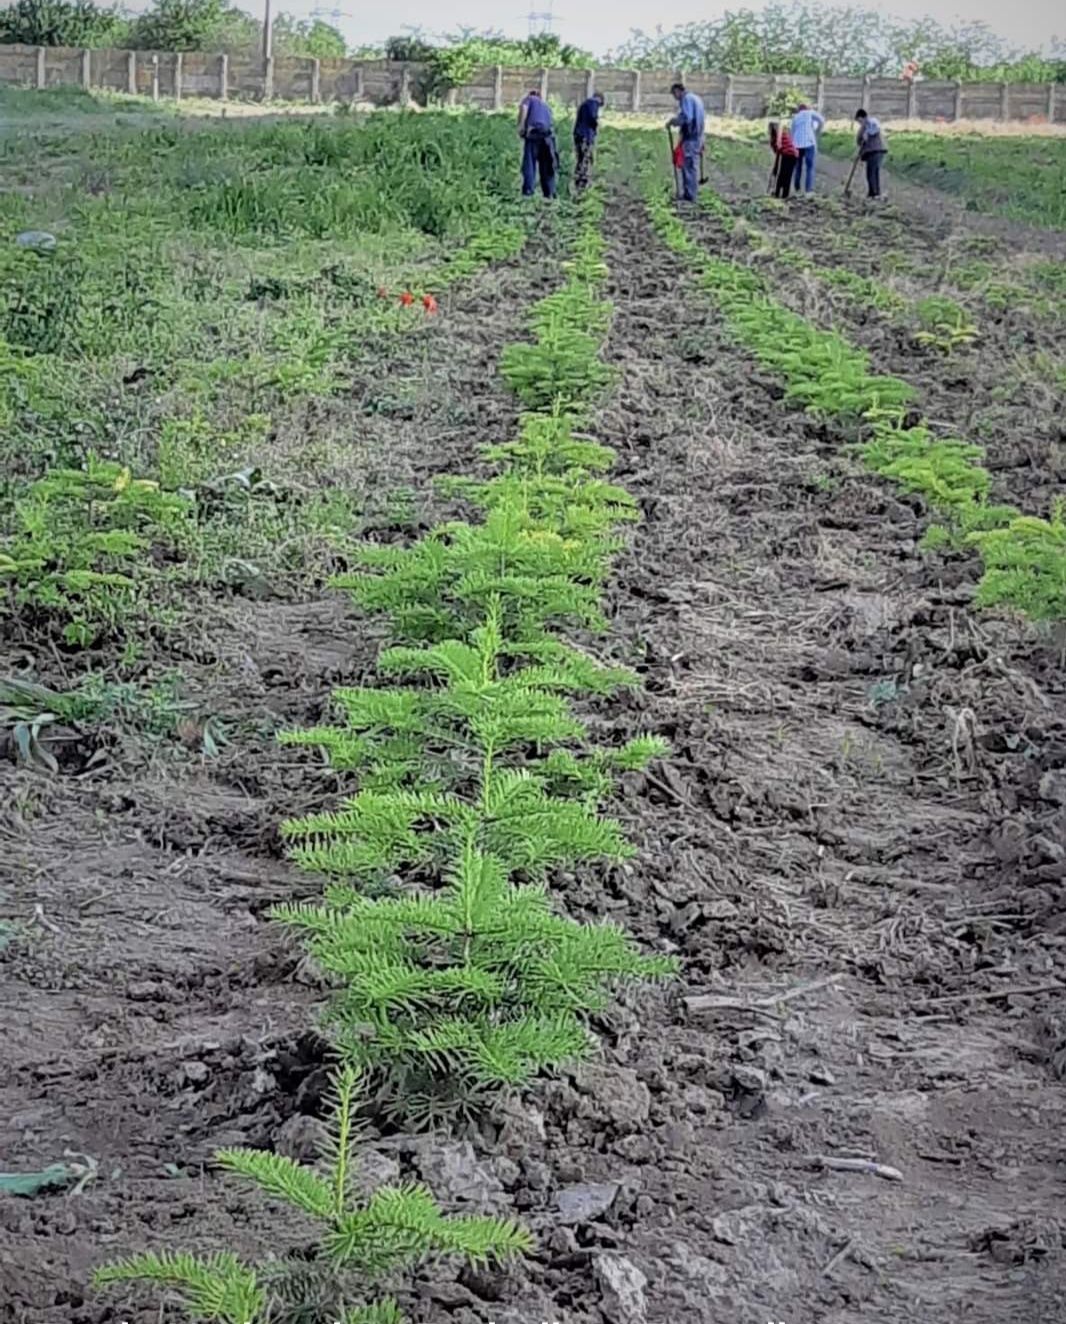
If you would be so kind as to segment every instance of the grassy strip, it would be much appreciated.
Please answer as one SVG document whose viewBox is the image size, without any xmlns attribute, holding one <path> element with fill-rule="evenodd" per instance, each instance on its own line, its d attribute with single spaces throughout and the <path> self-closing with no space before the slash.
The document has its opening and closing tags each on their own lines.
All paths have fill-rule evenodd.
<svg viewBox="0 0 1066 1324">
<path fill-rule="evenodd" d="M 55 466 L 33 483 L 17 484 L 7 512 L 0 510 L 0 615 L 19 614 L 40 627 L 56 623 L 66 644 L 87 647 L 108 634 L 121 638 L 135 626 L 165 627 L 177 621 L 175 594 L 193 582 L 212 582 L 220 573 L 221 550 L 234 540 L 232 530 L 218 527 L 218 467 L 237 451 L 262 442 L 272 424 L 269 414 L 247 414 L 236 432 L 213 427 L 205 416 L 164 420 L 151 478 L 135 477 L 126 465 L 100 460 L 90 451 L 81 467 Z M 436 297 L 495 262 L 518 256 L 528 235 L 524 227 L 492 221 L 434 267 L 401 281 L 403 303 L 391 296 L 386 309 L 371 305 L 360 335 L 400 337 L 437 308 Z M 12 423 L 17 413 L 38 413 L 42 369 L 50 371 L 46 357 L 13 352 L 0 341 L 0 422 Z M 350 331 L 308 349 L 303 365 L 291 364 L 284 377 L 289 398 L 317 385 L 325 390 L 339 384 L 333 363 Z M 333 534 L 351 527 L 354 516 L 343 493 L 318 503 L 303 502 L 304 534 Z M 225 521 L 236 518 L 232 501 L 223 511 Z M 251 487 L 255 471 L 250 471 L 244 485 Z"/>
<path fill-rule="evenodd" d="M 955 438 L 937 438 L 926 420 L 913 418 L 913 390 L 905 380 L 872 372 L 868 356 L 836 333 L 820 330 L 774 301 L 760 277 L 747 266 L 704 253 L 673 209 L 653 172 L 645 173 L 647 203 L 654 224 L 666 244 L 699 272 L 702 284 L 720 309 L 731 334 L 786 384 L 786 396 L 817 417 L 838 419 L 855 426 L 864 460 L 874 471 L 897 482 L 904 490 L 922 496 L 946 523 L 926 536 L 928 546 L 977 548 L 986 564 L 975 598 L 982 606 L 1005 605 L 1032 621 L 1061 623 L 1066 617 L 1066 549 L 1062 507 L 1056 507 L 1049 520 L 1023 515 L 1012 507 L 989 504 L 990 475 L 980 462 L 982 449 Z"/>
<path fill-rule="evenodd" d="M 1066 165 L 1066 144 L 1058 137 L 1000 138 L 979 134 L 948 135 L 899 130 L 891 133 L 889 161 L 894 174 L 962 198 L 968 208 L 1001 214 L 1049 228 L 1066 228 L 1066 207 L 1061 184 Z M 826 148 L 844 157 L 854 149 L 850 133 L 831 130 L 822 136 Z"/>
<path fill-rule="evenodd" d="M 313 1269 L 314 1299 L 345 1324 L 401 1324 L 395 1301 L 350 1305 L 376 1275 L 433 1251 L 452 1251 L 476 1261 L 523 1251 L 530 1238 L 507 1220 L 445 1219 L 422 1188 L 385 1188 L 360 1206 L 346 1189 L 344 1159 L 356 1079 L 376 1090 L 375 1107 L 417 1120 L 479 1105 L 495 1092 L 594 1051 L 587 1015 L 603 1008 L 619 979 L 667 977 L 674 961 L 640 955 L 616 925 L 575 923 L 553 907 L 547 883 L 557 870 L 633 854 L 618 825 L 600 812 L 619 771 L 641 768 L 664 750 L 663 741 L 644 735 L 607 749 L 593 746 L 575 704 L 638 683 L 635 674 L 605 665 L 566 636 L 604 627 L 600 602 L 620 526 L 636 517 L 632 497 L 603 478 L 612 452 L 575 431 L 611 376 L 598 357 L 609 320 L 599 198 L 589 196 L 578 214 L 564 286 L 532 310 L 533 340 L 506 347 L 501 371 L 528 410 L 515 441 L 481 450 L 494 475 L 448 481 L 481 515 L 477 522 L 451 521 L 409 548 L 365 544 L 356 557 L 363 569 L 342 582 L 361 607 L 387 617 L 392 640 L 378 660 L 379 684 L 335 693 L 343 723 L 289 734 L 287 743 L 322 748 L 337 769 L 358 774 L 359 790 L 337 810 L 286 824 L 296 862 L 328 879 L 323 903 L 277 907 L 273 918 L 305 935 L 311 954 L 336 987 L 322 1024 L 342 1064 L 330 1179 L 273 1155 L 226 1150 L 219 1163 L 325 1224 Z M 205 1261 L 188 1256 L 141 1256 L 101 1271 L 100 1283 L 143 1280 L 179 1287 L 190 1312 L 228 1324 L 261 1324 L 282 1300 L 307 1301 L 305 1265 L 296 1284 L 276 1274 L 266 1290 L 249 1267 L 224 1254 Z"/>
</svg>

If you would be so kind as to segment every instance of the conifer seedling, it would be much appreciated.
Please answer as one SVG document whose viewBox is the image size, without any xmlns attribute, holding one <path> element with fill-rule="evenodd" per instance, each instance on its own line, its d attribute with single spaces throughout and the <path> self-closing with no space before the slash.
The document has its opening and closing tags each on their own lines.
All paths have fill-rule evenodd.
<svg viewBox="0 0 1066 1324">
<path fill-rule="evenodd" d="M 395 1299 L 367 1300 L 377 1282 L 393 1271 L 434 1257 L 455 1256 L 476 1266 L 530 1252 L 533 1238 L 519 1225 L 508 1218 L 445 1215 L 425 1187 L 414 1183 L 380 1187 L 364 1200 L 355 1193 L 356 1162 L 354 1113 L 359 1075 L 348 1065 L 335 1078 L 336 1097 L 322 1166 L 305 1166 L 274 1152 L 238 1148 L 220 1150 L 215 1158 L 223 1169 L 247 1180 L 319 1229 L 312 1258 L 273 1259 L 256 1268 L 229 1251 L 203 1256 L 171 1250 L 138 1254 L 95 1271 L 96 1287 L 140 1282 L 177 1295 L 191 1319 L 216 1324 L 405 1324 Z"/>
</svg>

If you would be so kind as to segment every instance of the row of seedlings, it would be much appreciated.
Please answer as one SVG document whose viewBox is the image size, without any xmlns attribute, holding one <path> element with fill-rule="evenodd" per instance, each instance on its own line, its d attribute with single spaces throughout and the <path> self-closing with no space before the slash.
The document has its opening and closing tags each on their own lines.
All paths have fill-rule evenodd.
<svg viewBox="0 0 1066 1324">
<path fill-rule="evenodd" d="M 819 265 L 808 252 L 781 245 L 776 238 L 745 221 L 739 222 L 726 201 L 710 189 L 701 194 L 702 205 L 727 235 L 742 237 L 749 242 L 748 254 L 751 260 L 767 258 L 790 272 L 803 271 L 820 283 L 840 292 L 853 303 L 866 310 L 872 310 L 907 327 L 915 344 L 947 355 L 979 339 L 979 329 L 966 310 L 954 300 L 943 295 L 932 295 L 912 301 L 872 277 L 855 272 L 842 265 L 830 266 Z"/>
<path fill-rule="evenodd" d="M 289 733 L 285 743 L 324 749 L 335 769 L 357 777 L 358 790 L 335 810 L 284 824 L 297 863 L 328 881 L 321 902 L 278 906 L 272 916 L 302 937 L 334 989 L 321 1025 L 339 1062 L 331 1142 L 320 1169 L 261 1151 L 223 1150 L 218 1162 L 321 1224 L 317 1252 L 295 1271 L 289 1261 L 254 1268 L 227 1252 L 207 1258 L 172 1253 L 141 1255 L 97 1272 L 97 1283 L 147 1279 L 177 1288 L 192 1315 L 229 1324 L 295 1319 L 353 1324 L 400 1324 L 395 1298 L 367 1299 L 384 1277 L 431 1254 L 452 1253 L 476 1262 L 527 1251 L 529 1234 L 509 1219 L 445 1216 L 423 1186 L 381 1187 L 366 1200 L 355 1194 L 352 1140 L 356 1108 L 412 1126 L 474 1113 L 497 1093 L 595 1051 L 588 1015 L 605 1007 L 619 981 L 668 977 L 676 963 L 640 954 L 620 927 L 579 923 L 559 912 L 548 889 L 554 872 L 632 856 L 633 848 L 603 808 L 619 772 L 642 768 L 666 748 L 655 736 L 639 736 L 616 748 L 595 747 L 576 709 L 580 701 L 638 684 L 635 674 L 600 662 L 573 638 L 606 628 L 600 601 L 621 525 L 636 517 L 633 498 L 603 477 L 613 453 L 579 433 L 591 404 L 612 378 L 599 356 L 609 323 L 599 197 L 589 195 L 578 209 L 563 286 L 532 309 L 533 340 L 505 348 L 501 371 L 526 408 L 515 441 L 481 448 L 492 476 L 446 481 L 475 517 L 443 523 L 410 547 L 364 544 L 357 552 L 358 571 L 340 581 L 362 610 L 386 617 L 391 641 L 378 658 L 376 683 L 335 691 L 338 724 Z"/>
<path fill-rule="evenodd" d="M 938 436 L 932 424 L 913 409 L 914 389 L 900 378 L 871 371 L 869 356 L 836 332 L 820 329 L 775 301 L 761 277 L 748 266 L 706 253 L 694 240 L 650 169 L 645 174 L 645 196 L 653 224 L 665 243 L 695 269 L 733 337 L 786 383 L 785 396 L 816 417 L 852 424 L 863 460 L 872 470 L 924 499 L 943 522 L 929 530 L 923 544 L 928 548 L 978 550 L 985 567 L 974 598 L 979 607 L 1005 606 L 1034 622 L 1055 624 L 1060 630 L 1066 618 L 1066 509 L 1059 501 L 1046 520 L 991 501 L 991 477 L 982 463 L 983 449 L 958 438 Z"/>
</svg>

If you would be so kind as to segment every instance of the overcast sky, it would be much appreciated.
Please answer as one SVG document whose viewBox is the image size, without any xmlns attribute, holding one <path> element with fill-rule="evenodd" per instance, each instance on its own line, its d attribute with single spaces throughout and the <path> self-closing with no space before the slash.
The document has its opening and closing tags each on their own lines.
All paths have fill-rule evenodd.
<svg viewBox="0 0 1066 1324">
<path fill-rule="evenodd" d="M 518 37 L 528 33 L 527 11 L 554 9 L 554 30 L 565 40 L 598 53 L 624 42 L 633 28 L 653 29 L 658 22 L 667 27 L 717 17 L 727 8 L 749 7 L 741 0 L 709 4 L 691 0 L 674 0 L 665 16 L 664 6 L 651 0 L 609 0 L 601 6 L 584 0 L 455 0 L 392 0 L 386 5 L 365 6 L 353 0 L 273 0 L 274 8 L 305 15 L 316 9 L 340 9 L 342 16 L 332 20 L 353 44 L 375 42 L 417 26 L 430 32 L 454 30 L 460 26 L 499 30 Z M 888 0 L 883 9 L 908 19 L 929 15 L 944 23 L 960 18 L 984 21 L 1020 47 L 1037 47 L 1066 32 L 1066 8 L 1055 0 L 1020 0 L 1009 6 L 1001 0 Z M 255 11 L 261 0 L 236 0 L 240 6 Z M 749 5 L 758 9 L 758 0 Z"/>
</svg>

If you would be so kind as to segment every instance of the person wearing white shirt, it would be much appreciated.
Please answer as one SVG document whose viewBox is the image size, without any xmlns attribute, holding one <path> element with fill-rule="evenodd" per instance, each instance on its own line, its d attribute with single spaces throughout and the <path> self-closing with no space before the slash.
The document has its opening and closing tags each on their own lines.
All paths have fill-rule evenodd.
<svg viewBox="0 0 1066 1324">
<path fill-rule="evenodd" d="M 798 152 L 794 185 L 795 191 L 799 193 L 806 166 L 806 193 L 813 193 L 817 150 L 817 136 L 825 126 L 825 120 L 820 113 L 801 103 L 797 108 L 792 118 L 791 127 L 792 138 Z"/>
</svg>

